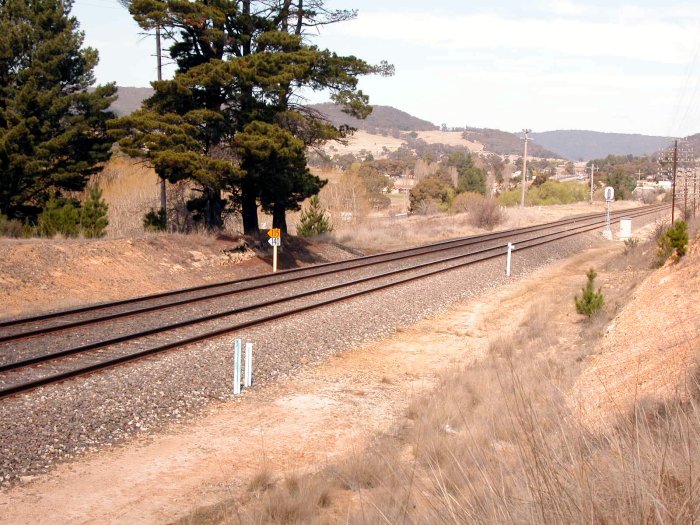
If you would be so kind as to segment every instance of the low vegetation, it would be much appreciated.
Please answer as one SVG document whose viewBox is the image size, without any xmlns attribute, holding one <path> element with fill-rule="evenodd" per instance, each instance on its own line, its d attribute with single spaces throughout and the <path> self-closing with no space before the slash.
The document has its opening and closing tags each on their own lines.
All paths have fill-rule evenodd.
<svg viewBox="0 0 700 525">
<path fill-rule="evenodd" d="M 16 238 L 25 237 L 43 237 L 52 238 L 56 236 L 67 238 L 72 238 L 80 236 L 87 238 L 97 238 L 105 236 L 108 223 L 108 206 L 102 197 L 102 191 L 96 186 L 89 188 L 87 197 L 82 203 L 76 199 L 71 199 L 55 196 L 48 200 L 43 210 L 38 216 L 36 225 L 32 225 L 29 221 L 22 222 L 16 219 L 10 219 L 0 214 L 0 235 Z"/>
<path fill-rule="evenodd" d="M 332 231 L 332 226 L 327 216 L 326 211 L 321 205 L 320 200 L 317 195 L 310 199 L 308 207 L 302 211 L 297 227 L 297 234 L 304 237 L 309 237 L 318 235 Z"/>
<path fill-rule="evenodd" d="M 589 319 L 603 308 L 605 303 L 601 288 L 595 291 L 595 280 L 597 276 L 597 272 L 592 268 L 586 273 L 587 282 L 582 291 L 581 297 L 575 296 L 574 300 L 577 313 L 587 316 Z"/>
<path fill-rule="evenodd" d="M 568 204 L 583 201 L 588 199 L 590 195 L 586 186 L 576 182 L 563 182 L 547 180 L 540 185 L 528 188 L 525 199 L 526 205 L 531 206 L 545 205 Z M 498 202 L 502 205 L 507 206 L 516 206 L 521 204 L 521 187 L 501 193 L 498 198 Z"/>
<path fill-rule="evenodd" d="M 688 243 L 688 225 L 685 221 L 677 220 L 673 225 L 665 229 L 657 238 L 657 263 L 660 267 L 673 255 L 676 260 L 685 255 Z"/>
</svg>

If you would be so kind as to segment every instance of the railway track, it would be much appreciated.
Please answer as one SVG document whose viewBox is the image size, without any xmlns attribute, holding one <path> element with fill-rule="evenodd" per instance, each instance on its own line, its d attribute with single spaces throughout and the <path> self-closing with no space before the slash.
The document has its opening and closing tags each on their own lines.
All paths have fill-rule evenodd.
<svg viewBox="0 0 700 525">
<path fill-rule="evenodd" d="M 591 214 L 545 224 L 448 241 L 348 260 L 284 271 L 276 274 L 254 277 L 47 314 L 0 323 L 0 399 L 45 385 L 121 364 L 133 360 L 231 333 L 252 326 L 381 290 L 485 260 L 503 256 L 506 250 L 503 240 L 516 241 L 518 251 L 598 229 L 604 222 L 604 214 Z M 78 332 L 83 329 L 101 329 L 106 321 L 126 319 L 138 320 L 153 312 L 174 311 L 186 305 L 213 303 L 226 297 L 234 297 L 264 290 L 287 288 L 289 284 L 313 279 L 318 281 L 315 287 L 309 282 L 304 289 L 271 299 L 259 300 L 202 315 L 190 316 L 154 326 L 141 327 L 115 336 L 101 337 L 86 343 L 55 347 L 44 342 L 66 332 Z M 641 217 L 665 211 L 669 205 L 657 205 L 613 214 L 611 220 L 616 223 L 622 216 Z M 381 271 L 357 278 L 342 278 L 359 269 Z M 16 351 L 17 343 L 34 343 L 34 350 Z M 211 328 L 206 325 L 218 320 L 231 320 L 222 326 Z M 341 278 L 340 282 L 322 283 L 330 277 Z M 193 327 L 203 327 L 198 333 L 188 333 Z M 36 346 L 49 347 L 48 351 L 36 350 Z"/>
</svg>

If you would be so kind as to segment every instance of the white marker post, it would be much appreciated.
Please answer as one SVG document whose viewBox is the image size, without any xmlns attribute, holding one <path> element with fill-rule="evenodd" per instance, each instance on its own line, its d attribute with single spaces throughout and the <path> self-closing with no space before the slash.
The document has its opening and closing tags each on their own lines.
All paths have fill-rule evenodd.
<svg viewBox="0 0 700 525">
<path fill-rule="evenodd" d="M 281 230 L 278 228 L 273 228 L 267 231 L 269 237 L 268 242 L 273 248 L 273 273 L 277 272 L 277 247 L 281 245 Z"/>
<path fill-rule="evenodd" d="M 614 201 L 614 188 L 609 186 L 605 188 L 604 193 L 605 198 L 607 207 L 606 214 L 606 224 L 605 228 L 603 232 L 603 237 L 609 240 L 612 240 L 612 231 L 610 225 L 610 212 L 611 202 Z"/>
<path fill-rule="evenodd" d="M 510 277 L 511 275 L 511 255 L 512 251 L 514 248 L 514 244 L 513 244 L 509 242 L 507 246 L 508 248 L 507 252 L 506 271 L 506 276 Z"/>
<path fill-rule="evenodd" d="M 241 365 L 242 343 L 241 339 L 234 339 L 234 356 L 233 387 L 233 391 L 234 395 L 239 395 L 241 392 Z"/>
<path fill-rule="evenodd" d="M 247 341 L 245 348 L 245 358 L 244 381 L 244 387 L 248 388 L 252 386 L 252 369 L 253 363 L 252 352 L 253 344 Z"/>
</svg>

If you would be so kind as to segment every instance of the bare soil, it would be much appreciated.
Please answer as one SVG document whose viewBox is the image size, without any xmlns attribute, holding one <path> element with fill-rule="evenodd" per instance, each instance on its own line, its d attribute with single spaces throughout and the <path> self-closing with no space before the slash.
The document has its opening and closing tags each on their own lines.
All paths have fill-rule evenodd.
<svg viewBox="0 0 700 525">
<path fill-rule="evenodd" d="M 259 274 L 271 271 L 271 248 L 263 241 L 231 236 L 162 234 L 132 238 L 91 240 L 80 239 L 58 240 L 35 239 L 25 240 L 0 239 L 0 319 L 15 317 L 92 303 L 104 302 Z M 280 268 L 291 268 L 313 263 L 346 258 L 356 254 L 330 244 L 313 244 L 299 238 L 287 243 L 280 259 Z"/>
<path fill-rule="evenodd" d="M 263 390 L 250 390 L 237 400 L 217 404 L 195 420 L 170 427 L 169 431 L 153 438 L 139 438 L 130 443 L 57 468 L 50 476 L 34 479 L 0 494 L 0 521 L 4 523 L 161 523 L 178 519 L 203 506 L 227 500 L 235 513 L 251 499 L 247 483 L 264 468 L 278 474 L 310 472 L 365 447 L 374 436 L 393 427 L 414 395 L 432 387 L 442 371 L 455 364 L 464 364 L 484 356 L 492 339 L 518 325 L 525 326 L 533 304 L 546 301 L 556 305 L 558 314 L 547 321 L 560 325 L 558 346 L 573 353 L 590 343 L 580 338 L 580 320 L 573 310 L 573 295 L 579 291 L 589 267 L 603 268 L 624 251 L 621 244 L 602 243 L 597 247 L 539 270 L 528 277 L 454 306 L 449 312 L 423 321 L 381 340 L 371 342 L 307 368 L 292 379 L 279 382 Z M 623 309 L 610 332 L 609 339 L 657 328 L 658 301 L 671 301 L 684 290 L 682 279 L 670 278 L 661 283 L 670 296 L 645 290 L 649 282 L 659 283 L 678 268 L 656 271 L 640 290 L 629 310 L 648 312 L 631 320 Z M 600 282 L 612 300 L 624 304 L 632 293 L 634 280 L 644 276 L 624 267 L 601 273 Z M 637 378 L 638 359 L 626 360 L 626 354 L 603 350 L 594 366 L 617 366 L 615 377 Z M 700 265 L 696 258 L 681 268 L 697 278 Z M 595 383 L 579 389 L 584 399 L 597 393 Z M 667 360 L 663 366 L 684 366 L 683 362 Z M 599 360 L 618 356 L 620 360 L 606 364 Z M 654 349 L 644 356 L 655 360 Z"/>
</svg>

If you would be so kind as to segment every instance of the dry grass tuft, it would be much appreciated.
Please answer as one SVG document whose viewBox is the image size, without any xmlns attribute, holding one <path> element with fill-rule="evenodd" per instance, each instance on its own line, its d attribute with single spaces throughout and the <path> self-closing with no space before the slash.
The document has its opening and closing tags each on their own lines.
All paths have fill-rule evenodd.
<svg viewBox="0 0 700 525">
<path fill-rule="evenodd" d="M 274 486 L 274 483 L 272 471 L 268 467 L 264 467 L 259 471 L 258 471 L 248 484 L 248 492 L 263 492 Z"/>
<path fill-rule="evenodd" d="M 293 475 L 285 479 L 284 483 L 280 484 L 266 494 L 260 513 L 252 522 L 256 523 L 271 523 L 287 524 L 310 523 L 320 510 L 330 506 L 332 502 L 331 490 L 327 481 L 319 473 L 302 477 Z"/>
</svg>

